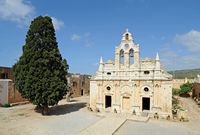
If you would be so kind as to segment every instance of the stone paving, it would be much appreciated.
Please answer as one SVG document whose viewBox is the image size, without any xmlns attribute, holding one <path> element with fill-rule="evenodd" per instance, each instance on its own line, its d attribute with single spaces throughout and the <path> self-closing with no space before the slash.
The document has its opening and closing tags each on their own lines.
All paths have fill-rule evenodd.
<svg viewBox="0 0 200 135">
<path fill-rule="evenodd" d="M 147 122 L 149 119 L 149 117 L 144 117 L 128 114 L 123 114 L 109 113 L 103 112 L 105 113 L 98 113 L 97 115 L 105 118 L 101 119 L 103 120 L 98 121 L 94 124 L 87 128 L 81 131 L 78 135 L 111 135 L 119 128 L 128 120 L 130 120 L 140 122 Z"/>
<path fill-rule="evenodd" d="M 129 114 L 102 113 L 97 113 L 91 112 L 87 109 L 88 97 L 82 97 L 78 98 L 74 98 L 71 102 L 68 103 L 64 100 L 61 101 L 58 106 L 52 107 L 51 111 L 51 115 L 47 116 L 43 116 L 39 113 L 36 113 L 32 104 L 23 105 L 9 108 L 0 108 L 0 135 L 148 135 L 146 134 L 155 135 L 169 135 L 200 135 L 200 127 L 199 123 L 200 117 L 200 111 L 192 100 L 193 99 L 182 99 L 183 106 L 185 106 L 189 113 L 190 118 L 190 122 L 175 122 L 164 120 L 158 120 L 150 119 L 147 117 L 141 117 Z"/>
<path fill-rule="evenodd" d="M 108 117 L 105 118 L 97 122 L 91 126 L 85 129 L 76 135 L 113 135 L 111 134 L 127 120 L 124 118 Z"/>
<path fill-rule="evenodd" d="M 200 131 L 196 131 L 189 128 L 184 124 L 186 123 L 173 122 L 157 120 L 150 120 L 150 121 L 146 123 L 142 122 L 127 121 L 123 124 L 119 130 L 114 133 L 114 135 L 200 135 Z"/>
<path fill-rule="evenodd" d="M 189 122 L 176 122 L 159 119 L 159 120 L 150 119 L 148 122 L 144 123 L 144 122 L 127 121 L 113 134 L 116 135 L 162 135 L 200 135 L 200 109 L 191 98 L 180 98 L 181 103 L 186 110 L 188 110 Z"/>
</svg>

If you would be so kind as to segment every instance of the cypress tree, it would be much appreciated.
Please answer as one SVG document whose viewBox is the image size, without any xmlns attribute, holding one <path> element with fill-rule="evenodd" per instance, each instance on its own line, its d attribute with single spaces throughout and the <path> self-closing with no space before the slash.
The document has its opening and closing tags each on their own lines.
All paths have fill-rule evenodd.
<svg viewBox="0 0 200 135">
<path fill-rule="evenodd" d="M 15 79 L 16 86 L 23 97 L 27 99 L 38 107 L 42 109 L 42 114 L 47 114 L 50 106 L 57 104 L 63 97 L 66 93 L 68 89 L 66 77 L 67 73 L 68 66 L 65 59 L 63 60 L 59 51 L 55 35 L 55 30 L 52 23 L 52 19 L 47 16 L 39 16 L 32 21 L 29 29 L 27 33 L 26 38 L 25 44 L 23 47 L 23 53 L 17 62 L 13 67 Z"/>
</svg>

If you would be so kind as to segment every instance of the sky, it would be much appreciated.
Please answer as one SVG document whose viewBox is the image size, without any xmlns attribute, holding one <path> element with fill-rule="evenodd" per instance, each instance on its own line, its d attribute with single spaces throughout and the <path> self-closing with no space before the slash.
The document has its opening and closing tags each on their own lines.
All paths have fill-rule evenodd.
<svg viewBox="0 0 200 135">
<path fill-rule="evenodd" d="M 73 73 L 91 74 L 95 74 L 98 68 L 98 64 L 101 56 L 105 62 L 109 59 L 114 59 L 115 46 L 119 46 L 123 34 L 127 28 L 132 34 L 135 42 L 140 45 L 140 55 L 141 59 L 148 57 L 155 58 L 157 52 L 159 53 L 163 68 L 167 70 L 175 70 L 200 68 L 200 0 L 59 0 L 55 1 L 51 0 L 0 0 L 0 66 L 6 66 L 10 67 L 16 63 L 16 62 L 22 54 L 22 47 L 25 43 L 26 35 L 31 21 L 39 15 L 52 17 L 53 22 L 56 32 L 56 36 L 60 52 L 63 58 L 67 59 L 69 66 L 69 71 Z"/>
</svg>

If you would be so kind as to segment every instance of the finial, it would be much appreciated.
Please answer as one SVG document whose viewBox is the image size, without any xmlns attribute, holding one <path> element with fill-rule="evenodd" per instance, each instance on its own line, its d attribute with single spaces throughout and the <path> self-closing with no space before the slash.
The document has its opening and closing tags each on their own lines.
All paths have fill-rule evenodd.
<svg viewBox="0 0 200 135">
<path fill-rule="evenodd" d="M 156 60 L 160 60 L 158 52 L 157 52 L 156 56 Z"/>
<path fill-rule="evenodd" d="M 126 28 L 126 32 L 128 32 L 128 28 Z"/>
<path fill-rule="evenodd" d="M 100 62 L 101 65 L 103 63 L 103 59 L 101 55 Z"/>
</svg>

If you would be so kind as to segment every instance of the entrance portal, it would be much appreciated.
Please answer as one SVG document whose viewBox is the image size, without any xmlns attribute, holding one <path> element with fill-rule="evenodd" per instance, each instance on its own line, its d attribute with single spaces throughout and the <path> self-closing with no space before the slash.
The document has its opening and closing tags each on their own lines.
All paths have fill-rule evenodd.
<svg viewBox="0 0 200 135">
<path fill-rule="evenodd" d="M 112 99 L 111 96 L 105 96 L 105 108 L 111 107 L 111 103 Z"/>
<path fill-rule="evenodd" d="M 131 107 L 130 102 L 130 97 L 123 97 L 123 101 L 122 108 L 123 106 L 123 111 L 128 111 L 126 112 L 130 111 L 130 105 Z"/>
<path fill-rule="evenodd" d="M 83 96 L 83 89 L 81 89 L 81 96 Z"/>
<path fill-rule="evenodd" d="M 142 110 L 150 110 L 150 98 L 142 98 Z"/>
</svg>

